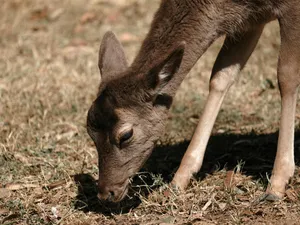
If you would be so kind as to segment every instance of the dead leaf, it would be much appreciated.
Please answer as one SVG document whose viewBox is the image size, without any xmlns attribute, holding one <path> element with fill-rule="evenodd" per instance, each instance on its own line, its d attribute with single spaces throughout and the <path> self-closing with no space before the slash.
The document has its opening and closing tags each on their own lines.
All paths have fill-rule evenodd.
<svg viewBox="0 0 300 225">
<path fill-rule="evenodd" d="M 212 199 L 209 199 L 205 205 L 203 206 L 201 210 L 203 211 L 207 211 L 206 210 L 212 203 Z"/>
<path fill-rule="evenodd" d="M 3 216 L 8 215 L 10 211 L 8 209 L 4 208 L 0 208 L 0 216 Z"/>
<path fill-rule="evenodd" d="M 262 216 L 264 213 L 262 209 L 259 209 L 255 211 L 254 214 L 257 215 Z"/>
<path fill-rule="evenodd" d="M 44 192 L 42 187 L 39 187 L 35 188 L 31 191 L 35 193 L 36 198 L 38 198 L 42 197 Z"/>
<path fill-rule="evenodd" d="M 110 24 L 118 21 L 118 20 L 120 16 L 120 12 L 112 12 L 114 13 L 110 13 L 107 17 L 106 20 L 107 18 L 107 22 L 111 23 Z"/>
<path fill-rule="evenodd" d="M 39 187 L 39 185 L 33 184 L 16 184 L 10 183 L 12 184 L 8 184 L 4 187 L 7 189 L 12 191 L 28 188 L 35 188 Z"/>
<path fill-rule="evenodd" d="M 69 123 L 58 123 L 54 125 L 56 126 L 55 127 L 58 129 L 60 129 L 62 133 L 65 133 L 71 131 L 78 132 L 78 128 L 75 124 Z"/>
<path fill-rule="evenodd" d="M 121 34 L 119 39 L 120 39 L 121 42 L 131 42 L 136 41 L 138 40 L 137 36 L 134 35 L 130 33 L 126 32 L 122 34 Z"/>
<path fill-rule="evenodd" d="M 69 142 L 72 138 L 78 134 L 79 133 L 71 131 L 66 133 L 56 135 L 56 139 L 59 144 L 63 144 Z"/>
<path fill-rule="evenodd" d="M 80 19 L 80 23 L 83 24 L 94 21 L 96 18 L 96 14 L 93 12 L 87 12 L 83 14 Z"/>
<path fill-rule="evenodd" d="M 38 25 L 34 26 L 30 29 L 35 32 L 40 31 L 47 31 L 47 27 L 43 25 Z"/>
<path fill-rule="evenodd" d="M 250 177 L 248 177 L 244 175 L 239 172 L 236 172 L 234 176 L 234 185 L 237 186 L 243 186 L 243 183 L 246 181 L 244 180 L 249 180 Z"/>
<path fill-rule="evenodd" d="M 196 221 L 203 219 L 203 212 L 196 212 L 198 213 L 193 213 L 191 216 L 191 221 L 195 222 Z"/>
<path fill-rule="evenodd" d="M 161 219 L 159 222 L 160 225 L 174 224 L 175 220 L 176 220 L 175 217 L 171 216 L 167 216 L 167 217 Z"/>
<path fill-rule="evenodd" d="M 227 170 L 225 181 L 224 179 L 224 184 L 226 188 L 230 189 L 232 186 L 234 179 L 234 172 L 233 170 L 229 170 L 228 172 Z"/>
<path fill-rule="evenodd" d="M 15 154 L 14 152 L 14 158 L 25 164 L 28 164 L 29 162 L 27 158 L 23 155 L 20 153 L 16 152 Z"/>
<path fill-rule="evenodd" d="M 242 213 L 242 215 L 248 216 L 252 216 L 253 214 L 254 213 L 249 210 L 244 210 Z"/>
<path fill-rule="evenodd" d="M 293 201 L 291 202 L 296 202 L 297 201 L 299 196 L 298 195 L 294 190 L 290 189 L 288 189 L 287 191 L 286 189 L 286 194 L 289 200 Z"/>
<path fill-rule="evenodd" d="M 59 53 L 63 55 L 63 56 L 69 59 L 71 59 L 79 55 L 88 55 L 93 53 L 94 49 L 90 47 L 86 46 L 68 46 L 64 48 Z"/>
<path fill-rule="evenodd" d="M 226 203 L 218 203 L 219 208 L 223 211 L 223 209 L 224 211 L 227 205 Z"/>
<path fill-rule="evenodd" d="M 250 223 L 251 219 L 252 218 L 244 217 L 242 219 L 241 217 L 241 222 L 242 220 L 243 224 L 248 224 L 249 221 Z"/>
<path fill-rule="evenodd" d="M 39 20 L 47 18 L 48 14 L 48 9 L 49 8 L 45 7 L 41 9 L 37 9 L 31 12 L 30 19 L 33 20 Z"/>
<path fill-rule="evenodd" d="M 164 190 L 163 193 L 164 196 L 166 197 L 170 197 L 170 191 L 168 190 Z"/>
<path fill-rule="evenodd" d="M 249 196 L 238 194 L 237 193 L 236 197 L 238 200 L 243 201 L 249 201 Z"/>
<path fill-rule="evenodd" d="M 80 25 L 82 24 L 77 24 L 79 25 L 76 25 L 74 29 L 74 33 L 79 34 L 77 33 L 82 33 L 84 30 L 84 26 Z"/>
<path fill-rule="evenodd" d="M 10 195 L 10 191 L 8 189 L 4 188 L 0 188 L 0 199 L 9 197 Z"/>
<path fill-rule="evenodd" d="M 224 129 L 221 129 L 217 130 L 218 135 L 219 134 L 222 134 L 226 132 L 226 130 Z"/>
<path fill-rule="evenodd" d="M 204 211 L 211 205 L 213 201 L 216 202 L 215 197 L 217 194 L 218 193 L 213 193 L 207 203 L 203 206 L 201 210 Z"/>
<path fill-rule="evenodd" d="M 59 181 L 49 184 L 43 186 L 48 189 L 53 189 L 57 187 L 65 185 L 67 183 L 66 180 L 60 180 L 62 181 Z"/>
<path fill-rule="evenodd" d="M 79 131 L 78 130 L 77 126 L 76 126 L 72 124 L 67 123 L 63 123 L 61 124 L 57 124 L 56 126 L 58 130 L 59 128 L 59 134 L 56 135 L 56 140 L 61 144 L 68 142 L 71 139 L 78 134 Z"/>
<path fill-rule="evenodd" d="M 234 193 L 241 195 L 245 193 L 244 191 L 237 187 L 236 187 L 233 189 Z"/>
<path fill-rule="evenodd" d="M 52 206 L 51 211 L 55 219 L 60 219 L 61 217 L 60 218 L 59 213 L 57 207 L 53 207 Z"/>
<path fill-rule="evenodd" d="M 73 39 L 70 43 L 71 46 L 86 46 L 88 44 L 85 40 L 77 38 Z"/>
<path fill-rule="evenodd" d="M 49 19 L 53 21 L 54 20 L 56 20 L 63 14 L 64 10 L 63 8 L 59 8 L 55 10 L 49 15 Z"/>
<path fill-rule="evenodd" d="M 21 215 L 17 213 L 13 213 L 9 215 L 4 218 L 1 222 L 3 223 L 9 220 L 11 220 L 19 217 Z"/>
<path fill-rule="evenodd" d="M 40 187 L 40 185 L 36 184 L 23 184 L 23 187 L 26 188 L 36 188 Z"/>
<path fill-rule="evenodd" d="M 18 190 L 23 188 L 21 184 L 8 184 L 4 187 L 7 187 L 5 188 L 12 191 L 17 190 Z"/>
<path fill-rule="evenodd" d="M 8 91 L 9 89 L 6 85 L 2 84 L 0 84 L 0 90 L 3 91 Z"/>
</svg>

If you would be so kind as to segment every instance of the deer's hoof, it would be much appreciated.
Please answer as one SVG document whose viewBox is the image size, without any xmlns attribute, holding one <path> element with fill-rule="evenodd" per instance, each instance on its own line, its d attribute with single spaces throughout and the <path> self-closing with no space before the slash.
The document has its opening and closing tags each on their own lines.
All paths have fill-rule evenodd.
<svg viewBox="0 0 300 225">
<path fill-rule="evenodd" d="M 255 205 L 265 201 L 274 202 L 278 201 L 282 199 L 281 197 L 276 195 L 277 194 L 268 193 L 266 193 L 264 194 L 257 199 L 254 203 Z"/>
<path fill-rule="evenodd" d="M 174 177 L 169 186 L 172 187 L 173 190 L 177 190 L 177 192 L 179 192 L 185 190 L 188 185 L 190 181 L 190 177 L 188 176 L 176 176 L 178 177 Z M 179 178 L 181 179 L 178 179 Z"/>
<path fill-rule="evenodd" d="M 279 200 L 283 198 L 285 195 L 285 186 L 283 187 L 280 186 L 276 188 L 269 185 L 269 187 L 267 189 L 265 194 L 267 199 L 265 200 L 274 201 Z"/>
<path fill-rule="evenodd" d="M 178 194 L 179 194 L 181 190 L 177 185 L 173 183 L 169 183 L 168 185 L 169 191 L 170 191 L 177 195 Z"/>
<path fill-rule="evenodd" d="M 264 200 L 272 202 L 278 201 L 282 199 L 283 198 L 275 194 L 270 193 L 266 193 L 265 195 L 264 193 Z"/>
</svg>

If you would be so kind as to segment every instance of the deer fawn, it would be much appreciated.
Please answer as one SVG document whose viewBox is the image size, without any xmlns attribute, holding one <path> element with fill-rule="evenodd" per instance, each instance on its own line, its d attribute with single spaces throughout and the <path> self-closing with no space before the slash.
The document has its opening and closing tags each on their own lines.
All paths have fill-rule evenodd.
<svg viewBox="0 0 300 225">
<path fill-rule="evenodd" d="M 175 93 L 186 75 L 212 42 L 222 35 L 227 36 L 214 65 L 209 86 L 209 94 L 204 110 L 189 146 L 173 179 L 172 184 L 180 189 L 184 189 L 194 173 L 198 172 L 201 167 L 207 143 L 224 97 L 249 58 L 259 39 L 265 24 L 275 19 L 279 20 L 281 37 L 281 46 L 278 67 L 278 80 L 282 101 L 282 106 L 279 137 L 276 158 L 269 186 L 265 192 L 268 199 L 281 198 L 285 195 L 285 187 L 293 175 L 295 166 L 293 153 L 294 133 L 294 122 L 297 94 L 297 90 L 300 83 L 300 3 L 296 0 L 162 0 L 160 7 L 156 13 L 149 32 L 143 43 L 139 52 L 131 66 L 128 67 L 124 52 L 120 43 L 112 32 L 107 32 L 103 38 L 99 53 L 99 67 L 101 74 L 101 82 L 96 99 L 89 110 L 87 120 L 87 130 L 97 148 L 99 160 L 99 198 L 114 201 L 121 201 L 126 194 L 130 178 L 139 170 L 151 153 L 157 141 L 164 131 L 164 124 Z"/>
</svg>

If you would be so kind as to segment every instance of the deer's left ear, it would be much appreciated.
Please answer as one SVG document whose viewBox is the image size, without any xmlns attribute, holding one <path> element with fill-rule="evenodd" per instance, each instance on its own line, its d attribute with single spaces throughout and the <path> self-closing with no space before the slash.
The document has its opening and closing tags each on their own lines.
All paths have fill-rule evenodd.
<svg viewBox="0 0 300 225">
<path fill-rule="evenodd" d="M 99 57 L 98 66 L 100 70 L 102 80 L 107 80 L 112 78 L 108 76 L 116 75 L 115 76 L 120 72 L 124 71 L 127 67 L 127 62 L 124 51 L 122 46 L 113 32 L 109 31 L 104 35 L 100 48 L 99 53 Z"/>
<path fill-rule="evenodd" d="M 174 50 L 163 60 L 159 62 L 153 67 L 150 70 L 146 76 L 146 81 L 148 88 L 152 89 L 157 93 L 159 93 L 173 77 L 176 73 L 180 67 L 182 60 L 184 54 L 185 42 L 183 42 Z"/>
</svg>

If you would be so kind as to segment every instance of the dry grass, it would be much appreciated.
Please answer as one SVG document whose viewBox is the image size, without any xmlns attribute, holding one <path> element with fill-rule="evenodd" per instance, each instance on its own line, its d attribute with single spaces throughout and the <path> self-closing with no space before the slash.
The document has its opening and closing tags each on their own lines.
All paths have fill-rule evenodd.
<svg viewBox="0 0 300 225">
<path fill-rule="evenodd" d="M 96 93 L 97 85 L 100 79 L 97 68 L 97 54 L 99 43 L 105 31 L 112 29 L 120 38 L 131 62 L 148 28 L 159 1 L 133 0 L 120 0 L 116 1 L 94 0 L 85 1 L 75 0 L 46 1 L 36 0 L 12 0 L 1 2 L 0 15 L 0 101 L 0 224 L 203 224 L 275 224 L 279 223 L 296 224 L 299 219 L 300 206 L 299 195 L 300 186 L 299 167 L 284 200 L 276 203 L 256 202 L 262 194 L 267 183 L 266 172 L 270 172 L 276 146 L 276 134 L 280 107 L 279 94 L 276 86 L 276 67 L 279 44 L 278 25 L 274 23 L 268 25 L 258 46 L 237 84 L 232 88 L 217 121 L 208 150 L 204 168 L 185 193 L 174 194 L 165 185 L 178 165 L 181 156 L 197 122 L 207 93 L 207 84 L 214 59 L 221 44 L 221 40 L 217 41 L 202 58 L 185 80 L 178 93 L 168 123 L 166 136 L 161 139 L 162 146 L 158 147 L 142 172 L 134 179 L 130 198 L 118 205 L 108 205 L 100 203 L 96 197 L 95 179 L 97 175 L 97 158 L 96 151 L 85 130 L 85 120 L 87 110 Z M 300 146 L 298 133 L 295 144 L 296 156 L 299 156 Z M 298 128 L 299 116 L 296 121 Z"/>
</svg>

